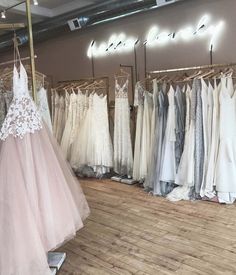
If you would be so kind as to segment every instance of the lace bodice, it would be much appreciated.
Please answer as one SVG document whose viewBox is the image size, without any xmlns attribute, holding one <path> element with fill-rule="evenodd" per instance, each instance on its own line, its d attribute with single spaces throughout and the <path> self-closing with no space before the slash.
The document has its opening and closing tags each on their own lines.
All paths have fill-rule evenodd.
<svg viewBox="0 0 236 275">
<path fill-rule="evenodd" d="M 118 98 L 128 98 L 128 78 L 123 85 L 124 86 L 120 86 L 120 85 L 117 80 L 116 78 L 115 83 L 115 97 Z"/>
<path fill-rule="evenodd" d="M 145 91 L 140 82 L 137 82 L 135 86 L 135 93 L 134 102 L 134 106 L 144 105 L 144 97 Z"/>
<path fill-rule="evenodd" d="M 19 98 L 24 96 L 29 97 L 28 84 L 28 79 L 26 71 L 22 63 L 20 63 L 20 67 L 19 74 L 16 67 L 14 64 L 13 75 L 13 89 L 14 97 L 15 97 Z"/>
<path fill-rule="evenodd" d="M 29 133 L 33 133 L 38 130 L 42 128 L 41 118 L 33 101 L 30 96 L 28 88 L 28 79 L 26 71 L 23 65 L 20 62 L 20 69 L 19 74 L 15 65 L 13 71 L 13 99 L 1 129 L 0 134 L 0 139 L 5 140 L 9 135 L 13 135 L 14 137 L 18 137 L 23 138 L 25 134 Z"/>
</svg>

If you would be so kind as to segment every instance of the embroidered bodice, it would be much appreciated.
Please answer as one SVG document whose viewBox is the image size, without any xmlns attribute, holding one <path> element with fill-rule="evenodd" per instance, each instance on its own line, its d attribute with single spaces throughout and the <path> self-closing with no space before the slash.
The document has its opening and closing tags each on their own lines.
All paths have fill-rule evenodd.
<svg viewBox="0 0 236 275">
<path fill-rule="evenodd" d="M 120 86 L 120 85 L 117 80 L 116 78 L 115 83 L 115 98 L 128 98 L 128 78 L 123 85 L 124 86 Z"/>
<path fill-rule="evenodd" d="M 8 111 L 7 115 L 2 126 L 0 133 L 0 139 L 5 140 L 9 135 L 13 135 L 14 137 L 18 137 L 23 138 L 25 134 L 29 133 L 33 133 L 38 130 L 42 128 L 41 118 L 33 101 L 30 96 L 28 88 L 28 79 L 26 71 L 21 62 L 20 65 L 19 74 L 16 67 L 14 64 L 13 75 L 13 99 Z"/>
</svg>

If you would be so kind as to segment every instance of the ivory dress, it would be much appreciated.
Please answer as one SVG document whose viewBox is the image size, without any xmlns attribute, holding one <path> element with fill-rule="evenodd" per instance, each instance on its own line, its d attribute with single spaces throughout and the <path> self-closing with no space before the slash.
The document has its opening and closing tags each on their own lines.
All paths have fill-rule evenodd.
<svg viewBox="0 0 236 275">
<path fill-rule="evenodd" d="M 140 158 L 141 152 L 142 136 L 143 122 L 144 102 L 144 90 L 140 83 L 141 82 L 137 82 L 135 88 L 135 99 L 134 106 L 137 107 L 136 129 L 135 140 L 134 158 L 133 171 L 133 179 L 137 180 L 138 181 L 141 179 L 140 174 Z"/>
<path fill-rule="evenodd" d="M 176 129 L 175 122 L 176 124 L 175 111 L 175 99 L 174 101 L 175 92 L 172 86 L 170 86 L 170 89 L 168 93 L 168 100 L 169 104 L 165 134 L 164 141 L 163 140 L 162 160 L 160 174 L 160 180 L 164 182 L 169 182 L 173 183 L 175 182 L 176 170 L 175 149 L 176 135 L 175 131 Z"/>
<path fill-rule="evenodd" d="M 117 79 L 115 81 L 115 107 L 114 130 L 114 171 L 120 175 L 132 176 L 133 168 L 133 157 L 131 140 L 130 125 L 130 112 L 128 98 L 128 78 L 122 87 L 120 86 Z"/>
<path fill-rule="evenodd" d="M 47 96 L 47 92 L 44 87 L 41 87 L 38 92 L 37 95 L 37 101 L 38 109 L 44 121 L 47 125 L 51 132 L 52 132 L 52 123 L 49 108 Z"/>
<path fill-rule="evenodd" d="M 14 96 L 0 133 L 0 173 L 1 177 L 0 188 L 0 240 L 3 250 L 0 254 L 0 275 L 51 275 L 47 262 L 46 252 L 56 248 L 68 239 L 74 236 L 77 230 L 84 226 L 82 221 L 89 215 L 89 207 L 80 186 L 62 157 L 61 153 L 48 128 L 42 122 L 36 107 L 29 94 L 27 73 L 21 63 L 19 73 L 14 65 L 13 78 L 13 88 Z"/>
<path fill-rule="evenodd" d="M 201 191 L 201 196 L 203 197 L 205 196 L 211 199 L 212 198 L 216 195 L 215 188 L 215 181 L 216 163 L 218 154 L 219 140 L 219 133 L 220 113 L 219 100 L 220 88 L 217 84 L 215 78 L 214 82 L 213 99 L 213 103 L 212 124 L 212 132 L 210 140 L 211 147 L 210 145 L 209 159 L 207 171 L 206 176 L 206 180 L 205 185 L 202 186 Z"/>
<path fill-rule="evenodd" d="M 70 159 L 71 149 L 71 147 L 73 136 L 72 134 L 76 126 L 76 120 L 77 102 L 77 96 L 73 91 L 70 96 L 70 102 L 67 120 L 66 119 L 65 127 L 61 141 L 61 147 L 63 152 L 66 159 Z"/>
<path fill-rule="evenodd" d="M 152 94 L 146 91 L 144 93 L 144 110 L 143 115 L 142 136 L 141 144 L 140 161 L 140 179 L 143 180 L 146 178 L 148 171 L 148 166 L 150 161 L 151 145 L 152 141 L 151 134 L 151 129 L 153 105 L 153 98 Z"/>
<path fill-rule="evenodd" d="M 234 91 L 233 82 L 231 77 L 222 77 L 221 82 L 221 88 L 219 100 L 220 102 L 220 138 L 219 147 L 216 170 L 216 174 L 215 181 L 217 194 L 219 202 L 226 203 L 233 203 L 236 198 L 236 125 L 235 121 L 236 113 L 236 92 Z"/>
</svg>

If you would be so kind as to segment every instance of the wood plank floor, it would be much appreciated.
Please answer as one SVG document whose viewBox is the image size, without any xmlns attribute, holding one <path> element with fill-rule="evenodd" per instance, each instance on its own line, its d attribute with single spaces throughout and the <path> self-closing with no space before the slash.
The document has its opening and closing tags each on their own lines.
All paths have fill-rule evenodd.
<svg viewBox="0 0 236 275">
<path fill-rule="evenodd" d="M 184 202 L 172 203 L 163 198 L 150 196 L 139 187 L 126 185 L 106 180 L 80 180 L 91 209 L 91 215 L 87 220 L 84 228 L 78 232 L 77 237 L 58 250 L 67 252 L 67 259 L 58 275 L 72 274 L 112 275 L 118 274 L 123 275 L 130 274 L 143 275 L 147 274 L 164 275 L 176 274 L 180 275 L 203 274 L 217 275 L 222 274 L 227 275 L 236 273 L 236 205 L 220 205 L 208 202 Z"/>
</svg>

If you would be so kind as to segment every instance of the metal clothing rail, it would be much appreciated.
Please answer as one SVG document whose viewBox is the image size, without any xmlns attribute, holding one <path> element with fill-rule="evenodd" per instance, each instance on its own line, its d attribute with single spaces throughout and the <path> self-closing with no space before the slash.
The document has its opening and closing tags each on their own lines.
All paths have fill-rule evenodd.
<svg viewBox="0 0 236 275">
<path fill-rule="evenodd" d="M 23 23 L 8 23 L 4 24 L 6 23 L 2 24 L 1 22 L 0 27 L 0 29 L 3 30 L 13 30 L 21 28 L 25 28 L 27 26 Z"/>
<path fill-rule="evenodd" d="M 0 66 L 2 66 L 14 63 L 14 60 L 10 60 L 5 62 L 0 63 Z M 21 58 L 21 61 L 26 61 L 30 59 L 32 57 L 29 56 L 27 57 Z M 37 56 L 37 55 L 35 55 L 34 57 L 36 60 Z"/>
<path fill-rule="evenodd" d="M 32 80 L 31 78 L 32 83 L 32 87 L 33 97 L 34 101 L 37 101 L 36 85 L 35 70 L 35 63 L 33 39 L 32 25 L 31 10 L 30 5 L 31 7 L 31 0 L 25 0 L 11 6 L 5 9 L 5 11 L 9 10 L 15 7 L 24 3 L 26 4 L 26 9 L 27 19 L 28 25 L 27 23 L 28 31 L 29 42 L 30 54 L 31 67 L 32 75 Z M 9 24 L 0 24 L 0 29 L 10 30 L 14 30 L 18 28 L 23 28 L 27 26 L 23 23 L 11 23 Z"/>
<path fill-rule="evenodd" d="M 151 74 L 155 74 L 168 73 L 177 72 L 193 70 L 210 69 L 215 68 L 228 67 L 232 67 L 236 66 L 236 63 L 230 63 L 226 64 L 218 64 L 206 65 L 190 67 L 177 68 L 171 69 L 157 70 L 153 71 L 149 71 L 148 73 L 149 77 Z"/>
<path fill-rule="evenodd" d="M 65 84 L 84 82 L 89 81 L 87 82 L 92 82 L 104 80 L 105 82 L 105 87 L 104 87 L 106 90 L 108 98 L 109 96 L 109 77 L 105 76 L 101 77 L 97 77 L 87 78 L 83 78 L 75 80 L 66 80 L 58 81 L 58 84 Z"/>
</svg>

